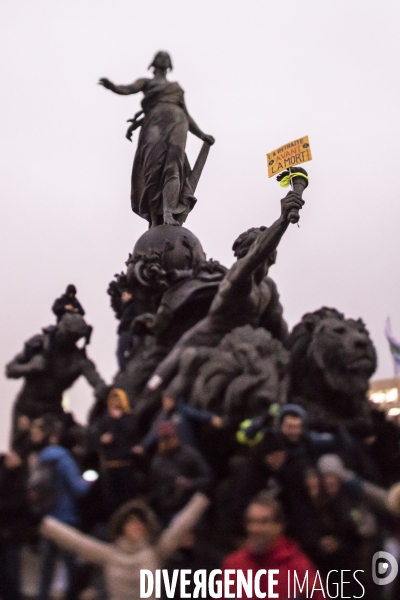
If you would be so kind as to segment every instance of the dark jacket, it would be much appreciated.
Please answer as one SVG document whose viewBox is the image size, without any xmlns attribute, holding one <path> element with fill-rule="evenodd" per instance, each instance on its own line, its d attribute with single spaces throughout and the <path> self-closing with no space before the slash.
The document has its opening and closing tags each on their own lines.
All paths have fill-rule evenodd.
<svg viewBox="0 0 400 600">
<path fill-rule="evenodd" d="M 84 316 L 85 312 L 83 308 L 78 300 L 75 296 L 71 297 L 64 293 L 62 296 L 56 299 L 52 307 L 52 311 L 57 316 L 57 323 L 66 312 L 65 307 L 67 305 L 71 305 L 77 310 L 78 314 Z"/>
<path fill-rule="evenodd" d="M 150 498 L 153 505 L 158 513 L 165 516 L 167 515 L 171 516 L 185 505 L 194 492 L 207 490 L 211 482 L 211 470 L 202 457 L 196 450 L 186 445 L 182 444 L 172 453 L 167 455 L 158 453 L 154 456 L 151 465 L 151 472 L 150 476 L 151 480 L 151 493 Z M 190 480 L 191 484 L 191 488 L 184 490 L 176 486 L 176 481 L 178 477 L 184 477 Z"/>
<path fill-rule="evenodd" d="M 361 537 L 358 532 L 357 524 L 353 517 L 353 513 L 356 505 L 350 501 L 344 492 L 340 491 L 335 498 L 324 498 L 317 504 L 313 503 L 310 498 L 302 497 L 298 499 L 295 514 L 292 514 L 290 523 L 292 535 L 296 538 L 304 550 L 325 574 L 330 570 L 335 569 L 339 570 L 356 568 L 354 562 L 357 549 L 361 542 Z M 321 539 L 327 536 L 333 536 L 339 541 L 339 549 L 331 554 L 324 554 L 321 549 Z"/>
<path fill-rule="evenodd" d="M 101 419 L 98 426 L 98 446 L 101 450 L 101 454 L 106 461 L 117 460 L 125 460 L 133 457 L 131 448 L 138 442 L 137 425 L 137 420 L 134 414 L 129 413 L 125 413 L 118 419 L 112 417 L 108 414 L 104 415 Z M 100 438 L 105 433 L 110 433 L 113 437 L 113 441 L 109 444 L 102 444 Z"/>
<path fill-rule="evenodd" d="M 6 469 L 4 462 L 4 454 L 0 458 L 0 545 L 11 543 L 19 543 L 26 542 L 33 538 L 35 534 L 35 521 L 30 511 L 26 490 L 27 476 L 25 468 L 23 466 L 13 469 Z"/>
<path fill-rule="evenodd" d="M 306 464 L 315 464 L 318 458 L 324 454 L 331 453 L 335 453 L 337 450 L 337 442 L 334 437 L 329 433 L 322 433 L 306 429 L 299 442 L 295 443 L 290 442 L 286 437 L 286 449 L 289 460 L 293 459 L 302 461 Z"/>
<path fill-rule="evenodd" d="M 140 314 L 140 307 L 138 307 L 138 303 L 132 297 L 132 299 L 122 304 L 120 314 L 120 322 L 117 331 L 118 335 L 124 332 L 130 331 L 130 327 L 134 318 Z"/>
<path fill-rule="evenodd" d="M 282 492 L 282 469 L 276 472 L 270 470 L 259 453 L 255 453 L 247 459 L 237 475 L 230 504 L 227 508 L 231 514 L 232 522 L 232 526 L 240 527 L 244 511 L 256 495 L 263 490 L 274 490 L 276 495 L 283 503 Z"/>
<path fill-rule="evenodd" d="M 271 449 L 268 449 L 268 431 L 262 441 L 255 447 L 238 473 L 234 487 L 232 498 L 228 509 L 231 515 L 233 528 L 241 527 L 243 513 L 253 498 L 260 492 L 264 490 L 270 490 L 281 502 L 285 513 L 290 514 L 298 499 L 299 495 L 305 493 L 303 484 L 305 463 L 302 456 L 290 456 L 286 449 L 286 460 L 278 471 L 271 470 L 264 459 Z"/>
</svg>

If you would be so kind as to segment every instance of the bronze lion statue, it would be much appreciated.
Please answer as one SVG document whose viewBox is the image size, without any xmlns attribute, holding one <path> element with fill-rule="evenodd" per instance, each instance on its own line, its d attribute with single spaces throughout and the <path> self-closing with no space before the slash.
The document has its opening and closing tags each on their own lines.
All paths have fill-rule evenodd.
<svg viewBox="0 0 400 600">
<path fill-rule="evenodd" d="M 308 411 L 311 420 L 344 424 L 345 421 L 352 421 L 356 418 L 368 418 L 369 408 L 366 395 L 369 385 L 369 380 L 377 366 L 376 352 L 368 331 L 362 320 L 349 319 L 335 309 L 324 307 L 314 312 L 305 314 L 300 323 L 295 326 L 285 345 L 291 353 L 290 364 L 291 382 L 290 401 L 300 404 Z"/>
</svg>

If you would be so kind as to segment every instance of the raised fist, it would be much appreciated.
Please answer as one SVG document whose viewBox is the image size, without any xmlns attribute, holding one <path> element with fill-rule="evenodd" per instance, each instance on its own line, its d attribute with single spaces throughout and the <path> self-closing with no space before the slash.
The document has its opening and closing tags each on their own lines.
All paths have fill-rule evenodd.
<svg viewBox="0 0 400 600">
<path fill-rule="evenodd" d="M 297 212 L 301 209 L 304 204 L 304 202 L 301 197 L 300 194 L 291 190 L 281 201 L 281 216 L 286 220 L 293 221 L 288 217 L 293 215 L 293 212 Z"/>
</svg>

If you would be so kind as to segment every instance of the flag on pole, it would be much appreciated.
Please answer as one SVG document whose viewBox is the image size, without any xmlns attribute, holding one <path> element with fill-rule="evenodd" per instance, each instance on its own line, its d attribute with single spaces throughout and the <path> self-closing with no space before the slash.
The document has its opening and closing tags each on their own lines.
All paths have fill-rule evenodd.
<svg viewBox="0 0 400 600">
<path fill-rule="evenodd" d="M 390 319 L 388 316 L 386 323 L 385 334 L 389 344 L 390 351 L 392 355 L 394 363 L 394 368 L 395 376 L 400 375 L 400 341 L 396 340 L 393 336 L 391 332 L 391 326 Z"/>
</svg>

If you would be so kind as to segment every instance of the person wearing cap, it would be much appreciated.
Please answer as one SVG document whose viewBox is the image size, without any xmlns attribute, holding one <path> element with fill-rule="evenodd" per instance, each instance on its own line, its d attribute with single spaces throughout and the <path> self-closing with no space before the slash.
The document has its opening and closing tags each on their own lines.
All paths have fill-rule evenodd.
<svg viewBox="0 0 400 600">
<path fill-rule="evenodd" d="M 317 464 L 319 472 L 326 477 L 333 477 L 339 481 L 349 496 L 354 498 L 363 500 L 372 509 L 382 513 L 388 513 L 396 517 L 400 517 L 400 482 L 396 483 L 388 490 L 363 479 L 357 474 L 344 466 L 343 462 L 339 456 L 334 454 L 327 454 L 320 457 Z"/>
<path fill-rule="evenodd" d="M 281 409 L 279 417 L 279 429 L 284 437 L 289 458 L 300 458 L 312 463 L 321 455 L 328 452 L 332 452 L 335 447 L 335 438 L 329 433 L 321 433 L 307 429 L 307 413 L 301 406 L 294 404 L 286 404 Z"/>
<path fill-rule="evenodd" d="M 165 392 L 162 396 L 162 408 L 156 417 L 150 430 L 135 451 L 141 453 L 150 451 L 156 446 L 158 437 L 157 432 L 159 425 L 165 422 L 173 422 L 177 428 L 179 437 L 182 442 L 197 449 L 198 447 L 198 441 L 196 437 L 195 425 L 201 423 L 208 423 L 213 427 L 218 429 L 222 428 L 224 423 L 222 418 L 215 413 L 205 410 L 195 408 L 181 401 L 177 401 L 170 393 Z"/>
<path fill-rule="evenodd" d="M 297 404 L 285 404 L 280 411 L 279 427 L 286 440 L 289 461 L 295 458 L 302 461 L 306 465 L 314 465 L 323 454 L 340 454 L 346 465 L 362 477 L 380 486 L 380 478 L 373 460 L 369 460 L 365 450 L 352 432 L 343 427 L 337 427 L 332 433 L 315 431 L 307 427 L 307 412 Z M 355 419 L 352 430 L 356 431 L 360 426 Z M 373 434 L 373 429 L 368 428 L 369 435 Z"/>
<path fill-rule="evenodd" d="M 304 476 L 304 484 L 307 495 L 299 497 L 296 506 L 296 512 L 293 516 L 291 527 L 291 534 L 315 563 L 320 570 L 326 575 L 331 569 L 349 569 L 345 562 L 352 559 L 348 552 L 349 544 L 359 541 L 356 524 L 351 518 L 351 505 L 339 490 L 331 498 L 324 486 L 323 473 L 314 467 L 307 467 Z"/>
<path fill-rule="evenodd" d="M 333 435 L 329 433 L 320 433 L 307 428 L 307 413 L 301 406 L 291 403 L 281 406 L 278 415 L 278 427 L 284 438 L 289 459 L 295 458 L 303 460 L 306 463 L 314 463 L 316 459 L 324 453 L 336 451 L 337 443 Z M 238 442 L 251 447 L 257 445 L 268 431 L 266 423 L 271 421 L 271 410 L 268 414 L 244 421 L 236 436 Z M 275 412 L 276 405 L 272 405 Z"/>
<path fill-rule="evenodd" d="M 167 524 L 196 491 L 204 491 L 210 486 L 212 478 L 210 468 L 198 451 L 181 442 L 177 428 L 173 422 L 167 421 L 159 425 L 157 432 L 158 440 L 157 451 L 152 460 L 150 470 L 150 501 L 163 524 Z"/>
<path fill-rule="evenodd" d="M 166 530 L 160 536 L 157 520 L 152 510 L 142 501 L 136 499 L 120 507 L 111 520 L 110 526 L 113 543 L 104 543 L 50 517 L 44 519 L 40 528 L 41 534 L 69 552 L 73 552 L 86 561 L 101 567 L 104 574 L 109 598 L 113 600 L 137 600 L 141 597 L 140 588 L 140 569 L 148 569 L 154 571 L 162 566 L 179 546 L 181 541 L 197 522 L 209 505 L 209 499 L 202 493 L 196 493 L 184 508 L 179 512 Z M 149 599 L 154 600 L 154 594 Z"/>
<path fill-rule="evenodd" d="M 83 308 L 80 303 L 76 297 L 77 291 L 75 285 L 69 284 L 66 289 L 65 293 L 54 301 L 52 308 L 53 313 L 57 316 L 57 322 L 59 322 L 64 314 L 68 312 L 73 313 L 77 313 L 84 316 L 85 312 Z"/>
<path fill-rule="evenodd" d="M 360 481 L 353 473 L 345 468 L 339 456 L 332 454 L 327 454 L 318 459 L 317 468 L 321 475 L 323 492 L 325 500 L 319 511 L 318 517 L 325 529 L 325 534 L 322 539 L 321 568 L 327 571 L 337 569 L 340 573 L 342 569 L 360 570 L 360 580 L 366 589 L 365 597 L 370 598 L 379 597 L 379 590 L 367 575 L 370 569 L 373 554 L 383 546 L 382 529 L 379 522 L 379 515 L 384 505 L 379 503 L 383 500 L 378 487 L 368 483 Z"/>
</svg>

